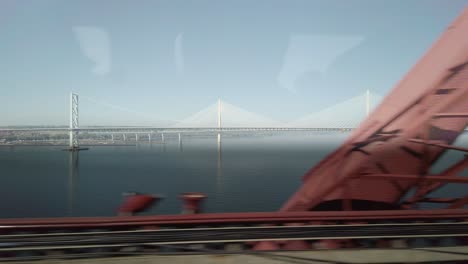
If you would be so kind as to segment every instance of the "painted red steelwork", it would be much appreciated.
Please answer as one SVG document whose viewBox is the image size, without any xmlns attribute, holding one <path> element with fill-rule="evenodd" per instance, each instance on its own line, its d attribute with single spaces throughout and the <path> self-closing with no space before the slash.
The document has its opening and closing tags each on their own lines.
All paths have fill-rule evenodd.
<svg viewBox="0 0 468 264">
<path fill-rule="evenodd" d="M 213 213 L 182 215 L 137 216 L 107 217 L 95 217 L 24 219 L 0 219 L 0 231 L 4 231 L 12 229 L 17 229 L 80 228 L 86 228 L 103 227 L 110 228 L 115 227 L 175 225 L 208 224 L 249 223 L 255 224 L 272 223 L 300 223 L 319 224 L 339 221 L 343 221 L 352 223 L 379 220 L 391 221 L 408 220 L 434 221 L 448 219 L 458 220 L 462 221 L 468 219 L 468 209 L 442 209 L 438 210 L 391 210 L 369 211 L 351 211 L 303 212 L 278 212 L 256 213 Z"/>
<path fill-rule="evenodd" d="M 407 204 L 413 204 L 418 201 L 422 199 L 427 195 L 437 190 L 444 185 L 444 182 L 437 182 L 433 183 L 421 184 L 414 195 L 408 198 L 406 201 Z M 439 175 L 448 176 L 453 176 L 459 173 L 468 167 L 468 157 L 467 159 L 465 155 L 465 158 L 444 171 Z"/>
<path fill-rule="evenodd" d="M 439 147 L 439 148 L 456 150 L 466 152 L 468 152 L 468 148 L 459 147 L 446 144 L 442 143 L 444 142 L 440 140 L 435 141 L 433 140 L 425 140 L 415 139 L 411 139 L 407 141 L 420 144 L 425 144 L 431 146 Z"/>
<path fill-rule="evenodd" d="M 412 181 L 431 182 L 435 182 L 456 183 L 461 183 L 468 184 L 468 177 L 450 176 L 437 176 L 433 175 L 429 176 L 419 175 L 411 175 L 391 174 L 364 174 L 359 176 L 362 178 L 365 178 L 381 180 L 403 180 Z"/>
<path fill-rule="evenodd" d="M 372 202 L 382 204 L 397 205 L 408 190 L 422 185 L 418 177 L 397 179 L 389 175 L 428 175 L 429 167 L 448 149 L 467 151 L 463 148 L 451 146 L 459 134 L 463 132 L 468 121 L 468 37 L 468 7 L 463 12 L 413 68 L 396 86 L 377 108 L 353 133 L 343 145 L 307 173 L 303 179 L 303 186 L 282 206 L 281 211 L 299 211 L 312 210 L 319 205 L 342 200 L 345 210 L 347 202 L 354 200 Z M 361 176 L 367 175 L 381 175 L 381 179 Z M 440 180 L 444 185 L 450 179 L 454 179 L 452 174 L 446 181 Z M 418 194 L 424 196 L 424 191 Z"/>
<path fill-rule="evenodd" d="M 161 198 L 150 195 L 138 194 L 133 194 L 135 195 L 130 195 L 126 196 L 124 201 L 121 205 L 118 210 L 119 215 L 127 215 L 142 211 L 150 206 L 155 202 L 159 200 Z"/>
<path fill-rule="evenodd" d="M 257 243 L 256 242 L 253 248 L 253 250 L 258 251 L 275 251 L 280 249 L 280 246 L 278 242 L 274 241 L 261 241 Z"/>
<path fill-rule="evenodd" d="M 462 198 L 457 200 L 458 201 L 453 202 L 449 207 L 448 205 L 448 209 L 453 209 L 460 208 L 467 204 L 468 204 L 468 196 L 466 196 Z"/>
<path fill-rule="evenodd" d="M 424 198 L 420 200 L 420 202 L 429 203 L 454 203 L 459 201 L 459 199 L 453 198 Z"/>
<path fill-rule="evenodd" d="M 468 117 L 468 113 L 440 113 L 435 115 L 434 114 L 433 118 L 449 118 L 464 117 Z"/>
<path fill-rule="evenodd" d="M 183 193 L 180 197 L 183 201 L 183 208 L 182 212 L 185 214 L 195 214 L 200 212 L 201 210 L 200 205 L 201 207 L 201 203 L 206 197 L 206 195 L 202 193 L 196 192 L 186 192 L 188 193 Z"/>
</svg>

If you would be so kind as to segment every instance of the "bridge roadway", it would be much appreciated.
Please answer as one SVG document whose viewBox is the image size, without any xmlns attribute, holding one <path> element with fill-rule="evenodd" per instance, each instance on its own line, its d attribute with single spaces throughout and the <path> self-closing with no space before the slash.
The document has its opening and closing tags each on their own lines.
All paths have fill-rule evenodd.
<svg viewBox="0 0 468 264">
<path fill-rule="evenodd" d="M 73 129 L 73 131 L 93 132 L 102 133 L 112 133 L 110 132 L 121 133 L 174 133 L 207 132 L 241 132 L 268 131 L 272 132 L 277 131 L 350 131 L 355 128 L 299 128 L 277 127 L 229 127 L 219 128 L 215 127 L 199 128 L 175 128 L 153 127 L 81 127 L 83 128 Z M 35 127 L 33 128 L 4 128 L 0 129 L 0 132 L 46 132 L 51 131 L 68 132 L 72 129 L 65 127 Z"/>
</svg>

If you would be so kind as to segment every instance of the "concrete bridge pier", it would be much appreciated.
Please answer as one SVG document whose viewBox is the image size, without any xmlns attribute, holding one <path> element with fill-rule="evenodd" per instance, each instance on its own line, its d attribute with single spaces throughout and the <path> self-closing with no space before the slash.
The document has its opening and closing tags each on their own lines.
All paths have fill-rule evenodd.
<svg viewBox="0 0 468 264">
<path fill-rule="evenodd" d="M 151 142 L 151 133 L 148 133 L 148 141 Z"/>
<path fill-rule="evenodd" d="M 114 134 L 111 134 L 111 141 L 114 142 Z"/>
<path fill-rule="evenodd" d="M 161 133 L 161 141 L 164 145 L 165 143 L 164 133 Z"/>
<path fill-rule="evenodd" d="M 126 141 L 126 134 L 123 134 L 123 141 Z"/>
<path fill-rule="evenodd" d="M 138 135 L 139 134 L 135 133 L 135 141 L 138 142 Z"/>
</svg>

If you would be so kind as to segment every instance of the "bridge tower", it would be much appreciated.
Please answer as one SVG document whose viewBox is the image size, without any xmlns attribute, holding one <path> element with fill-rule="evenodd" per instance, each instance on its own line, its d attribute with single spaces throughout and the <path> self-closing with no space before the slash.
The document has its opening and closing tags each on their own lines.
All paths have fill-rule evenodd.
<svg viewBox="0 0 468 264">
<path fill-rule="evenodd" d="M 220 135 L 221 129 L 221 99 L 218 99 L 218 103 L 217 105 L 218 109 L 217 114 L 217 124 L 218 132 L 217 137 L 218 151 L 219 153 L 221 142 L 221 133 Z"/>
<path fill-rule="evenodd" d="M 79 125 L 78 104 L 78 94 L 71 92 L 70 95 L 70 119 L 69 130 L 70 128 L 69 135 L 69 146 L 70 150 L 74 150 L 79 149 L 78 136 L 78 131 L 75 129 L 78 129 Z"/>
<path fill-rule="evenodd" d="M 79 117 L 79 111 L 78 102 L 79 104 L 78 94 L 71 92 L 70 95 L 70 114 L 69 135 L 69 146 L 68 150 L 70 151 L 74 151 L 87 150 L 87 148 L 80 148 L 79 145 L 78 139 Z"/>
<path fill-rule="evenodd" d="M 218 175 L 221 175 L 221 99 L 218 99 L 218 116 L 217 114 L 218 120 L 217 124 L 218 128 L 217 139 L 217 145 L 218 163 Z"/>
<path fill-rule="evenodd" d="M 218 129 L 221 129 L 221 99 L 218 99 L 217 108 L 218 108 L 217 111 L 218 109 L 217 114 L 217 123 Z"/>
</svg>

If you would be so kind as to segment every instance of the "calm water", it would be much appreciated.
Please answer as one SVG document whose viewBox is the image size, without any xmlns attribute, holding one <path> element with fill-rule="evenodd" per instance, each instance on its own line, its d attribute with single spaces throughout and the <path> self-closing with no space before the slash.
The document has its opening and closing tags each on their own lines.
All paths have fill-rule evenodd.
<svg viewBox="0 0 468 264">
<path fill-rule="evenodd" d="M 69 216 L 110 216 L 116 214 L 116 209 L 121 201 L 123 192 L 132 191 L 165 195 L 165 197 L 159 204 L 145 214 L 179 213 L 181 205 L 178 196 L 181 192 L 196 191 L 207 193 L 208 198 L 204 204 L 204 211 L 212 212 L 261 211 L 277 210 L 281 205 L 300 185 L 300 178 L 306 171 L 339 145 L 349 135 L 344 133 L 328 134 L 314 134 L 292 133 L 280 135 L 238 137 L 225 135 L 222 140 L 221 156 L 219 158 L 216 136 L 196 137 L 183 136 L 181 147 L 176 137 L 166 136 L 166 145 L 142 143 L 137 146 L 109 146 L 93 147 L 88 151 L 79 152 L 78 173 L 72 174 L 69 169 L 70 153 L 61 151 L 61 147 L 0 147 L 0 166 L 2 173 L 0 189 L 2 201 L 0 205 L 0 217 L 46 217 Z M 438 167 L 442 167 L 444 163 L 460 158 L 460 153 L 449 152 L 442 160 Z M 464 135 L 459 141 L 468 146 L 468 137 Z M 467 193 L 463 188 L 455 191 Z"/>
</svg>

